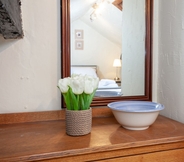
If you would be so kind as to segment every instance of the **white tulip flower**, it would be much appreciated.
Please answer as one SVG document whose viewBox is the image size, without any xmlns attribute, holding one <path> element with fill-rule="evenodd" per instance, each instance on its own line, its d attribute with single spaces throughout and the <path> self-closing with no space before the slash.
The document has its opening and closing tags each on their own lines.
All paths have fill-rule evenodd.
<svg viewBox="0 0 184 162">
<path fill-rule="evenodd" d="M 95 94 L 96 90 L 98 87 L 99 78 L 94 77 L 86 75 L 85 76 L 77 74 L 73 74 L 71 77 L 60 79 L 58 82 L 58 87 L 60 90 L 63 96 L 68 110 L 86 110 L 90 108 L 90 105 L 92 101 Z"/>
<path fill-rule="evenodd" d="M 84 90 L 84 77 L 82 75 L 78 75 L 74 74 L 75 75 L 72 75 L 71 79 L 70 86 L 74 94 L 82 94 Z"/>
<path fill-rule="evenodd" d="M 93 76 L 87 76 L 86 74 L 85 79 L 85 84 L 84 91 L 86 94 L 90 94 L 93 93 L 94 90 L 98 87 L 98 83 L 99 79 L 97 78 L 91 77 Z"/>
<path fill-rule="evenodd" d="M 70 78 L 63 78 L 65 79 L 60 79 L 58 82 L 58 86 L 61 92 L 63 93 L 67 93 L 67 92 L 69 88 L 70 82 Z"/>
</svg>

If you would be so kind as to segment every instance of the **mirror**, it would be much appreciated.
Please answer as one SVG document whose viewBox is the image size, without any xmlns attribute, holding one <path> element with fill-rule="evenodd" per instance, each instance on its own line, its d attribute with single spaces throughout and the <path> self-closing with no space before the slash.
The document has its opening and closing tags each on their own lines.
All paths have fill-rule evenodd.
<svg viewBox="0 0 184 162">
<path fill-rule="evenodd" d="M 114 1 L 114 8 L 118 7 L 117 12 L 121 13 L 121 7 L 123 10 L 123 12 L 128 12 L 131 8 L 134 12 L 136 8 L 130 7 L 125 8 L 130 1 L 135 4 L 133 6 L 142 10 L 141 22 L 139 22 L 140 26 L 143 30 L 141 37 L 142 42 L 137 45 L 143 51 L 137 58 L 133 56 L 133 60 L 129 58 L 131 51 L 126 50 L 130 49 L 133 43 L 130 43 L 130 40 L 136 40 L 140 39 L 129 35 L 128 39 L 123 39 L 126 33 L 129 33 L 124 29 L 126 25 L 122 26 L 121 34 L 118 35 L 122 36 L 122 42 L 120 37 L 119 50 L 114 56 L 110 56 L 109 66 L 105 67 L 105 69 L 113 69 L 116 71 L 113 65 L 113 60 L 121 58 L 121 62 L 122 66 L 118 69 L 121 71 L 121 80 L 116 80 L 117 84 L 122 83 L 117 89 L 123 89 L 123 95 L 116 96 L 118 95 L 103 97 L 97 95 L 94 99 L 91 106 L 102 106 L 106 105 L 110 102 L 122 100 L 151 100 L 151 26 L 152 22 L 153 0 L 142 0 L 143 4 L 140 8 L 138 4 L 142 4 L 136 0 L 127 1 L 128 3 L 124 0 L 123 4 L 121 0 Z M 97 69 L 97 73 L 100 79 L 105 79 L 110 78 L 113 80 L 112 76 L 109 75 L 105 76 L 108 72 L 103 72 L 104 65 L 102 66 L 94 62 L 85 61 L 85 55 L 87 55 L 86 59 L 94 60 L 94 57 L 89 57 L 86 53 L 86 49 L 84 48 L 90 47 L 87 43 L 91 37 L 81 25 L 78 20 L 78 22 L 71 19 L 77 19 L 77 14 L 76 13 L 79 8 L 76 4 L 80 1 L 78 0 L 75 5 L 71 4 L 74 1 L 66 0 L 61 0 L 62 10 L 61 14 L 62 18 L 62 25 L 61 29 L 62 37 L 61 45 L 62 49 L 62 77 L 70 76 L 71 71 L 73 66 L 83 66 L 88 67 L 92 65 L 95 65 Z M 88 6 L 88 9 L 80 9 L 81 13 L 85 11 L 86 15 L 82 16 L 83 22 L 92 23 L 89 21 L 95 21 L 99 23 L 96 24 L 100 24 L 95 18 L 95 15 L 92 15 L 97 1 L 95 0 L 90 0 L 91 4 L 85 6 Z M 108 37 L 115 42 L 119 42 L 119 37 L 114 33 L 112 37 L 109 33 Z M 107 48 L 102 48 L 103 54 L 99 55 L 98 53 L 98 60 L 103 60 L 103 58 L 107 58 L 107 56 L 100 57 L 104 54 L 104 51 L 108 52 L 107 45 L 104 46 Z M 141 69 L 141 76 L 139 72 L 129 74 L 128 72 L 138 68 Z M 140 33 L 140 27 L 136 32 L 136 29 L 133 29 L 134 25 L 131 25 L 131 32 Z M 130 21 L 121 20 L 127 24 L 131 22 Z M 75 62 L 77 57 L 82 62 Z M 141 82 L 137 85 L 135 85 L 140 78 Z M 134 45 L 133 47 L 134 51 L 138 51 L 136 50 Z M 107 0 L 108 4 L 112 1 Z M 76 6 L 76 8 L 71 8 L 72 6 Z M 88 35 L 88 40 L 86 39 L 86 35 Z M 137 60 L 141 57 L 141 61 Z M 116 76 L 116 72 L 112 73 Z M 103 93 L 108 94 L 104 90 Z M 132 20 L 136 20 L 139 18 L 135 17 L 137 18 Z M 128 66 L 126 63 L 129 61 Z M 95 28 L 93 23 L 93 29 Z M 91 42 L 91 46 L 94 44 Z M 141 89 L 136 92 L 137 89 Z M 135 81 L 133 84 L 132 80 Z M 102 44 L 99 46 L 103 46 Z M 136 1 L 137 3 L 133 2 Z M 127 53 L 127 55 L 124 54 Z"/>
</svg>

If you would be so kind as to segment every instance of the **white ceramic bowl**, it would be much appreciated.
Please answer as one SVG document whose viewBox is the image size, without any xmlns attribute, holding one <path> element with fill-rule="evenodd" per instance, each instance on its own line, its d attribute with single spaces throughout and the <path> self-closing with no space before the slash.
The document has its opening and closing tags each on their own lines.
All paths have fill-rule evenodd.
<svg viewBox="0 0 184 162">
<path fill-rule="evenodd" d="M 148 128 L 149 128 L 150 125 L 153 124 L 157 117 L 160 111 L 164 109 L 164 106 L 158 103 L 145 101 L 119 101 L 117 102 L 113 102 L 108 104 L 108 106 L 112 111 L 117 121 L 125 128 L 131 130 L 144 130 Z"/>
</svg>

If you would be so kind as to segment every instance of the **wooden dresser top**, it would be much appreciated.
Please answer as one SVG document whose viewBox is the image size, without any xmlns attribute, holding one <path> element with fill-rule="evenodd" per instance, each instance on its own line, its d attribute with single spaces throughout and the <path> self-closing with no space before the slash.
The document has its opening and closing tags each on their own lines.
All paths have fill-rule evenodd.
<svg viewBox="0 0 184 162">
<path fill-rule="evenodd" d="M 130 149 L 134 148 L 166 144 L 170 144 L 179 142 L 184 143 L 184 125 L 180 123 L 162 116 L 159 116 L 153 125 L 149 129 L 140 131 L 135 131 L 127 130 L 121 127 L 116 121 L 113 117 L 100 117 L 93 118 L 92 130 L 90 134 L 84 136 L 74 137 L 66 135 L 65 130 L 65 120 L 48 121 L 36 122 L 29 123 L 7 124 L 0 124 L 0 161 L 31 161 L 42 160 L 52 158 L 65 157 L 88 154 L 99 153 L 118 150 L 126 149 Z"/>
</svg>

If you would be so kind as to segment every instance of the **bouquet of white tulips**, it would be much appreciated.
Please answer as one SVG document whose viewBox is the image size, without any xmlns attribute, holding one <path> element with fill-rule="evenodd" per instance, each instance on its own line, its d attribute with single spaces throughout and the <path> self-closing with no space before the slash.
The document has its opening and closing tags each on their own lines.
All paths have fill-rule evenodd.
<svg viewBox="0 0 184 162">
<path fill-rule="evenodd" d="M 58 83 L 58 87 L 60 90 L 63 96 L 68 110 L 85 110 L 89 109 L 97 88 L 98 88 L 99 78 L 94 77 L 87 75 L 72 74 L 72 76 L 70 77 L 64 78 L 59 80 Z"/>
</svg>

